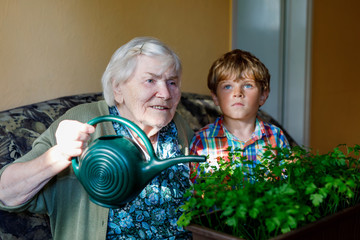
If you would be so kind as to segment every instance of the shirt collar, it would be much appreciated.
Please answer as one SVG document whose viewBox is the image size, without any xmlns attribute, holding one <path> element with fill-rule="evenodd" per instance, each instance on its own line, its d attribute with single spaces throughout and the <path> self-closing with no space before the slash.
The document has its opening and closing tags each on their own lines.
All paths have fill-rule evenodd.
<svg viewBox="0 0 360 240">
<path fill-rule="evenodd" d="M 252 144 L 254 142 L 262 138 L 265 134 L 265 129 L 264 122 L 256 118 L 255 127 L 255 129 L 250 138 L 247 142 L 246 140 L 246 145 Z M 214 124 L 214 130 L 210 135 L 210 137 L 226 137 L 230 136 L 231 138 L 236 139 L 236 138 L 234 135 L 230 134 L 227 135 L 225 131 L 227 131 L 224 126 L 223 123 L 223 116 L 222 116 L 218 118 L 217 118 Z"/>
</svg>

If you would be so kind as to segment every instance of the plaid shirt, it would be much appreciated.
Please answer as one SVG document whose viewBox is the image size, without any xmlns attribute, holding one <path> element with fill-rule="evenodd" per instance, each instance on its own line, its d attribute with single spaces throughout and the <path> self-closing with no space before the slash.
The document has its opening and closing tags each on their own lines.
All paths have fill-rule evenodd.
<svg viewBox="0 0 360 240">
<path fill-rule="evenodd" d="M 228 160 L 228 149 L 230 146 L 232 151 L 237 148 L 244 150 L 241 155 L 247 157 L 249 161 L 253 161 L 254 164 L 259 163 L 265 150 L 264 151 L 264 146 L 278 147 L 282 148 L 286 147 L 290 147 L 288 142 L 282 130 L 274 125 L 262 121 L 256 118 L 256 124 L 255 129 L 249 140 L 245 141 L 246 142 L 240 140 L 229 132 L 223 125 L 223 117 L 218 117 L 215 122 L 204 127 L 197 132 L 193 138 L 190 145 L 190 154 L 197 155 L 202 155 L 209 156 L 207 162 L 211 165 L 217 165 L 217 161 L 221 157 Z M 197 168 L 198 164 L 192 162 L 192 172 Z"/>
</svg>

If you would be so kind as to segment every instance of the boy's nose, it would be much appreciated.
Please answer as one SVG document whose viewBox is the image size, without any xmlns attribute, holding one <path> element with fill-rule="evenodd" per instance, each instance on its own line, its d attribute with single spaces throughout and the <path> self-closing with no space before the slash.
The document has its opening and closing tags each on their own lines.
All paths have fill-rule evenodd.
<svg viewBox="0 0 360 240">
<path fill-rule="evenodd" d="M 243 88 L 238 87 L 234 89 L 234 97 L 243 97 L 244 95 L 242 89 Z"/>
<path fill-rule="evenodd" d="M 237 97 L 243 97 L 244 96 L 242 92 L 238 92 L 234 94 L 236 98 Z"/>
</svg>

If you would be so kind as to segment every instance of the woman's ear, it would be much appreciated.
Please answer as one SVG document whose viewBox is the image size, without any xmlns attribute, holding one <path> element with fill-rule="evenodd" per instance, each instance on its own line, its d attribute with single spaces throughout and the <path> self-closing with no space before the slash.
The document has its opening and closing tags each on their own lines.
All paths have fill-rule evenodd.
<svg viewBox="0 0 360 240">
<path fill-rule="evenodd" d="M 264 90 L 261 95 L 260 97 L 259 104 L 260 106 L 264 105 L 269 95 L 269 90 Z"/>
<path fill-rule="evenodd" d="M 214 92 L 211 92 L 211 96 L 213 100 L 213 101 L 217 107 L 218 105 L 219 107 L 219 102 L 217 96 Z"/>
<path fill-rule="evenodd" d="M 112 79 L 112 87 L 115 101 L 117 102 L 115 103 L 122 104 L 124 101 L 123 94 L 121 90 L 120 84 L 116 82 L 116 81 Z"/>
</svg>

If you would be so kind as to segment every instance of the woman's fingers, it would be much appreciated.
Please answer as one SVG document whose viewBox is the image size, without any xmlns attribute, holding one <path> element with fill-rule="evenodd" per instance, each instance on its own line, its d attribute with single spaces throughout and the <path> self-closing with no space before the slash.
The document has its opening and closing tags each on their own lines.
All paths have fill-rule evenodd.
<svg viewBox="0 0 360 240">
<path fill-rule="evenodd" d="M 61 150 L 65 155 L 69 156 L 69 158 L 79 156 L 84 151 L 87 146 L 87 141 L 91 138 L 91 134 L 95 131 L 95 127 L 91 125 L 72 120 L 63 120 L 59 125 L 57 130 L 55 134 L 56 138 L 57 144 Z"/>
</svg>

